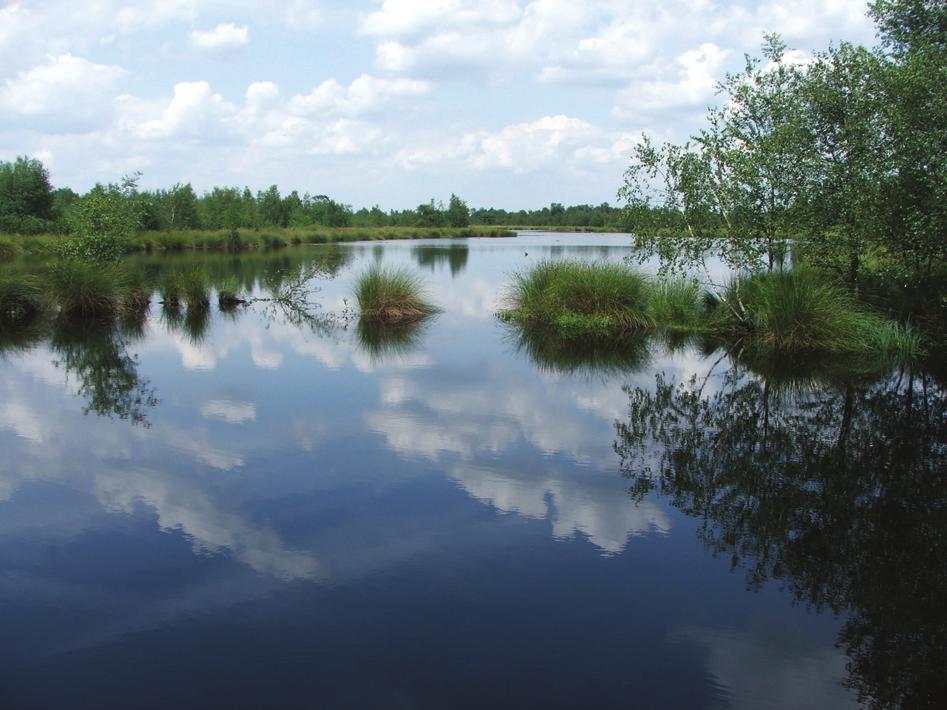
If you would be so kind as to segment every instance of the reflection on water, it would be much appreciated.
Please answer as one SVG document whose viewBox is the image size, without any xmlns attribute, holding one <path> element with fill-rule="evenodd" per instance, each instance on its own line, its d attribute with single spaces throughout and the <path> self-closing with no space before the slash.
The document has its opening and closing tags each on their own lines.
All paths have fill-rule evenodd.
<svg viewBox="0 0 947 710">
<path fill-rule="evenodd" d="M 564 374 L 617 375 L 638 370 L 647 365 L 650 358 L 650 338 L 642 334 L 629 334 L 619 338 L 587 336 L 566 339 L 559 336 L 554 330 L 541 327 L 521 328 L 512 324 L 508 327 L 509 339 L 515 351 L 526 355 L 540 371 Z"/>
<path fill-rule="evenodd" d="M 699 536 L 710 551 L 744 570 L 751 590 L 775 579 L 801 603 L 847 616 L 837 639 L 848 655 L 848 681 L 862 701 L 878 707 L 934 707 L 947 693 L 941 669 L 947 665 L 947 614 L 942 601 L 947 597 L 947 482 L 943 474 L 947 451 L 947 391 L 926 376 L 902 371 L 889 378 L 820 380 L 778 371 L 762 375 L 733 367 L 714 382 L 706 378 L 675 384 L 658 375 L 656 390 L 628 387 L 628 418 L 618 423 L 616 449 L 636 500 L 656 489 L 680 510 L 700 521 Z"/>
<path fill-rule="evenodd" d="M 147 426 L 147 411 L 158 403 L 155 391 L 147 379 L 139 375 L 137 358 L 128 349 L 141 332 L 141 327 L 136 320 L 129 329 L 127 321 L 106 321 L 80 322 L 56 321 L 53 325 L 49 344 L 54 357 L 53 362 L 75 380 L 77 393 L 86 400 L 85 414 L 92 412 L 101 416 L 113 416 Z"/>
<path fill-rule="evenodd" d="M 434 271 L 438 265 L 445 264 L 449 267 L 451 275 L 455 276 L 463 272 L 467 264 L 469 249 L 468 244 L 453 242 L 446 245 L 436 245 L 424 244 L 413 247 L 412 252 L 419 266 Z"/>
<path fill-rule="evenodd" d="M 408 356 L 413 352 L 418 351 L 422 345 L 423 336 L 430 319 L 426 319 L 419 321 L 400 323 L 375 322 L 359 319 L 356 332 L 359 346 L 361 350 L 368 354 L 373 365 L 382 363 L 387 359 Z"/>
<path fill-rule="evenodd" d="M 226 286 L 264 300 L 228 312 L 163 308 L 76 330 L 51 322 L 15 337 L 0 333 L 0 531 L 0 696 L 9 707 L 122 707 L 132 696 L 156 707 L 201 707 L 212 696 L 233 707 L 484 707 L 502 697 L 515 705 L 616 707 L 848 707 L 860 693 L 880 700 L 929 697 L 944 629 L 935 601 L 943 597 L 943 491 L 935 470 L 944 453 L 944 392 L 926 378 L 849 377 L 850 368 L 784 373 L 780 364 L 748 363 L 707 344 L 662 338 L 564 344 L 540 333 L 519 334 L 493 319 L 496 295 L 510 273 L 545 255 L 618 259 L 629 252 L 623 237 L 556 235 L 458 242 L 362 244 L 255 254 L 134 258 L 133 263 L 157 283 L 170 272 L 200 267 L 216 289 Z M 443 315 L 411 328 L 373 328 L 343 318 L 355 275 L 373 260 L 420 270 Z M 695 533 L 714 552 L 749 570 L 750 587 L 693 541 Z M 294 309 L 279 297 L 296 287 L 315 308 Z M 806 605 L 794 606 L 767 580 L 775 577 Z"/>
</svg>

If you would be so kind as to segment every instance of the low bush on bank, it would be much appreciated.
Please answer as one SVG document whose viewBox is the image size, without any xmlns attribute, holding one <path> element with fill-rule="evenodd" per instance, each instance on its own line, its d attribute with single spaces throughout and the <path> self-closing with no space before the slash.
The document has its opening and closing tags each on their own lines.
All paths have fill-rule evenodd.
<svg viewBox="0 0 947 710">
<path fill-rule="evenodd" d="M 375 265 L 358 278 L 355 289 L 355 296 L 362 318 L 366 320 L 394 323 L 416 321 L 439 312 L 437 307 L 427 301 L 422 282 L 418 276 L 405 269 L 388 269 Z"/>
</svg>

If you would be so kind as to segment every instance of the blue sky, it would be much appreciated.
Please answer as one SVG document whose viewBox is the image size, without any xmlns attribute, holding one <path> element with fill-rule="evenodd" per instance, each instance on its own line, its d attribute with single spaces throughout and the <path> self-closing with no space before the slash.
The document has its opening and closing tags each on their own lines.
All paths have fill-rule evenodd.
<svg viewBox="0 0 947 710">
<path fill-rule="evenodd" d="M 635 142 L 642 133 L 680 141 L 699 126 L 706 106 L 715 102 L 714 80 L 740 67 L 744 52 L 757 52 L 764 32 L 779 31 L 800 59 L 840 38 L 872 45 L 875 35 L 861 0 L 783 0 L 775 2 L 512 0 L 388 0 L 369 2 L 287 0 L 277 3 L 188 0 L 36 0 L 0 4 L 0 160 L 27 153 L 46 162 L 55 184 L 81 189 L 139 170 L 146 188 L 190 181 L 199 192 L 214 185 L 246 185 L 255 190 L 271 185 L 328 195 L 355 206 L 408 207 L 457 192 L 473 206 L 536 207 L 549 203 L 612 202 Z"/>
</svg>

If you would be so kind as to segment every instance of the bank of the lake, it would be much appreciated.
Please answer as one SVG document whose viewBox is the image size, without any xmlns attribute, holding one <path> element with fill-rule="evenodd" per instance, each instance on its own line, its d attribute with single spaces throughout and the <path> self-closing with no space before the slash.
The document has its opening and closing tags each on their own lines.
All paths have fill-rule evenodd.
<svg viewBox="0 0 947 710">
<path fill-rule="evenodd" d="M 170 252 L 193 250 L 198 251 L 237 251 L 286 247 L 291 245 L 345 243 L 362 241 L 514 237 L 516 232 L 509 228 L 490 226 L 471 226 L 467 227 L 394 227 L 360 228 L 351 227 L 329 228 L 315 227 L 201 230 L 145 231 L 136 234 L 127 240 L 126 249 L 128 253 L 161 251 Z M 0 260 L 26 255 L 41 256 L 56 256 L 70 235 L 30 235 L 0 234 Z"/>
</svg>

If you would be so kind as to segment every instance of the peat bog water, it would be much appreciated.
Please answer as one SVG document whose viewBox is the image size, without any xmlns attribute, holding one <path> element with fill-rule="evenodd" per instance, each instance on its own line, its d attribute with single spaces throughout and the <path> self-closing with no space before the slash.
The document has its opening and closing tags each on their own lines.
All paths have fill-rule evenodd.
<svg viewBox="0 0 947 710">
<path fill-rule="evenodd" d="M 319 280 L 316 298 L 326 314 L 342 313 L 356 275 L 375 262 L 417 269 L 443 313 L 416 330 L 378 333 L 335 318 L 301 323 L 263 304 L 197 321 L 164 317 L 157 303 L 140 329 L 53 333 L 0 346 L 0 708 L 209 707 L 447 707 L 844 708 L 874 700 L 920 707 L 943 688 L 947 447 L 943 382 L 924 372 L 855 373 L 836 363 L 757 363 L 696 343 L 636 340 L 609 351 L 524 341 L 493 316 L 508 274 L 549 256 L 620 260 L 629 251 L 627 236 L 525 233 L 514 239 L 368 243 L 237 255 L 137 257 L 146 265 L 193 264 L 234 273 L 258 289 L 332 248 L 342 259 L 335 276 Z"/>
</svg>

